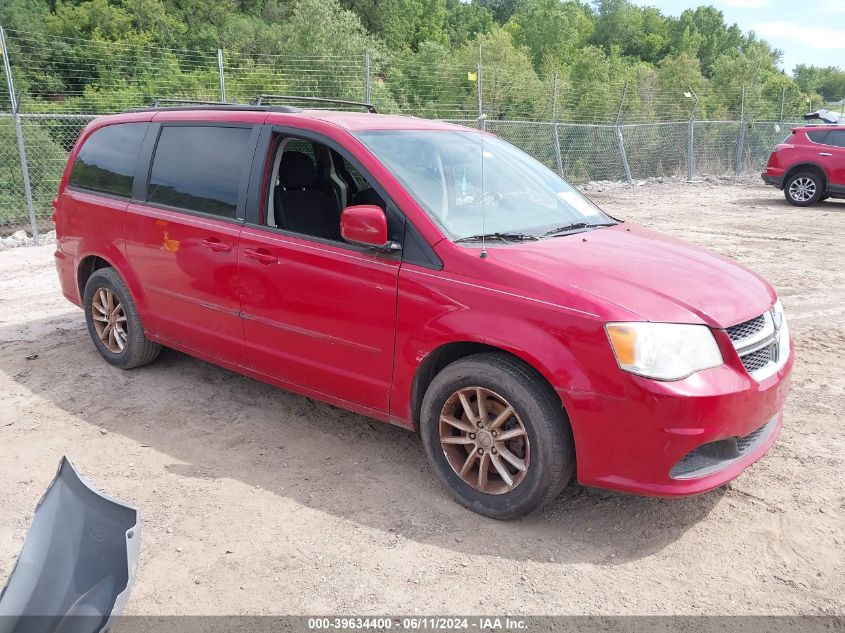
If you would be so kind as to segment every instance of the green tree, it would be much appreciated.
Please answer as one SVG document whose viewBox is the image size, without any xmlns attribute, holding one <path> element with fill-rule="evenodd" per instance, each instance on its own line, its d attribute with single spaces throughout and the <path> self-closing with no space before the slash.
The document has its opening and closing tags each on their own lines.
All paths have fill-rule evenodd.
<svg viewBox="0 0 845 633">
<path fill-rule="evenodd" d="M 663 102 L 661 106 L 663 113 L 671 118 L 682 120 L 692 115 L 695 102 L 693 95 L 698 96 L 698 111 L 695 115 L 699 118 L 706 114 L 707 79 L 701 74 L 701 64 L 698 57 L 687 52 L 681 52 L 675 55 L 668 56 L 661 60 L 657 71 L 659 86 L 659 91 Z"/>
<path fill-rule="evenodd" d="M 587 42 L 593 33 L 593 23 L 588 9 L 577 2 L 562 2 L 558 0 L 526 0 L 505 25 L 517 44 L 527 46 L 531 53 L 535 68 L 541 68 L 546 58 L 551 57 L 564 62 L 569 62 L 580 48 Z"/>
<path fill-rule="evenodd" d="M 635 39 L 642 29 L 642 16 L 638 8 L 627 0 L 596 0 L 596 21 L 593 42 L 602 47 L 607 53 L 617 49 L 622 54 L 633 49 Z"/>
<path fill-rule="evenodd" d="M 509 33 L 501 27 L 494 27 L 489 33 L 481 34 L 456 51 L 455 57 L 467 72 L 472 72 L 476 69 L 480 53 L 482 62 L 482 91 L 484 112 L 491 118 L 514 118 L 527 119 L 539 117 L 549 118 L 550 92 L 539 78 L 534 70 L 529 50 L 525 47 L 515 45 Z M 474 111 L 473 95 L 467 103 L 467 111 Z M 462 82 L 467 82 L 465 73 Z"/>
<path fill-rule="evenodd" d="M 731 114 L 738 115 L 742 106 L 743 91 L 745 96 L 744 102 L 745 114 L 749 119 L 759 115 L 767 108 L 771 109 L 771 103 L 765 103 L 763 88 L 766 83 L 780 74 L 776 67 L 781 52 L 771 48 L 766 43 L 755 39 L 752 33 L 739 51 L 726 52 L 718 57 L 713 69 L 712 85 L 721 104 L 725 106 Z"/>
<path fill-rule="evenodd" d="M 343 0 L 343 5 L 356 13 L 368 30 L 384 39 L 389 48 L 401 50 L 408 49 L 416 50 L 423 41 L 447 43 L 448 39 L 445 27 L 447 14 L 445 0 Z"/>
<path fill-rule="evenodd" d="M 486 33 L 491 30 L 493 23 L 493 17 L 490 11 L 486 8 L 477 4 L 463 2 L 459 0 L 446 0 L 445 6 L 446 10 L 446 17 L 445 26 L 449 42 L 452 46 L 457 47 L 465 43 L 480 33 Z"/>
<path fill-rule="evenodd" d="M 797 86 L 806 93 L 816 93 L 832 101 L 845 98 L 845 71 L 839 68 L 831 66 L 825 67 L 819 67 L 800 64 L 794 68 L 794 76 Z"/>
<path fill-rule="evenodd" d="M 723 13 L 711 6 L 701 6 L 694 9 L 685 10 L 674 24 L 671 48 L 676 52 L 694 52 L 700 58 L 703 75 L 712 76 L 716 61 L 722 54 L 740 51 L 744 41 L 743 34 L 736 24 L 729 26 L 725 23 Z"/>
<path fill-rule="evenodd" d="M 472 0 L 472 3 L 489 10 L 492 15 L 494 20 L 501 25 L 505 24 L 516 12 L 525 0 Z"/>
</svg>

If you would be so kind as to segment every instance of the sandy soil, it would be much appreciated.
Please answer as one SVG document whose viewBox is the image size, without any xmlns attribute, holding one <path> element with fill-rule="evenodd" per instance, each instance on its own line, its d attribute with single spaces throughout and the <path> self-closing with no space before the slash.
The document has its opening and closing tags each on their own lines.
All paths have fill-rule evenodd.
<svg viewBox="0 0 845 633">
<path fill-rule="evenodd" d="M 787 206 L 778 192 L 754 183 L 704 182 L 609 188 L 590 194 L 614 214 L 679 236 L 742 261 L 770 279 L 781 293 L 796 340 L 797 360 L 783 433 L 773 450 L 732 484 L 703 496 L 680 500 L 646 499 L 571 486 L 544 514 L 504 524 L 472 514 L 449 500 L 427 466 L 416 435 L 295 396 L 175 352 L 167 352 L 153 365 L 127 373 L 110 367 L 99 358 L 87 336 L 82 313 L 61 297 L 52 264 L 51 245 L 0 252 L 0 583 L 11 570 L 37 503 L 65 452 L 95 486 L 140 506 L 143 516 L 141 556 L 129 614 L 471 613 L 562 614 L 845 613 L 845 304 L 845 201 L 830 201 L 805 211 Z"/>
</svg>

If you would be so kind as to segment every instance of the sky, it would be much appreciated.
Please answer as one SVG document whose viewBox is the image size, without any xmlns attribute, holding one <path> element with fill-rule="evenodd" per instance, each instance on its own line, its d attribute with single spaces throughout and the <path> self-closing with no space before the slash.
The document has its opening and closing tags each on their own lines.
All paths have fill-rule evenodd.
<svg viewBox="0 0 845 633">
<path fill-rule="evenodd" d="M 845 0 L 700 0 L 633 0 L 641 6 L 656 6 L 665 14 L 677 16 L 686 9 L 709 3 L 722 11 L 728 24 L 736 23 L 745 32 L 752 30 L 774 47 L 783 52 L 781 67 L 790 74 L 796 64 L 823 66 L 837 66 L 845 70 Z"/>
</svg>

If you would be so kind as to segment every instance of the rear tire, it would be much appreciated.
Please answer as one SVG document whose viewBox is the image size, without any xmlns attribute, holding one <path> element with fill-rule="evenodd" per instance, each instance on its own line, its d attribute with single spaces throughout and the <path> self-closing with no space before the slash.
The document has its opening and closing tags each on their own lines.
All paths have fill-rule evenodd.
<svg viewBox="0 0 845 633">
<path fill-rule="evenodd" d="M 95 346 L 103 358 L 111 364 L 122 369 L 129 369 L 148 364 L 157 358 L 161 349 L 160 345 L 147 339 L 133 299 L 121 277 L 114 268 L 103 268 L 94 272 L 88 280 L 85 287 L 83 304 L 89 333 Z"/>
<path fill-rule="evenodd" d="M 514 519 L 538 510 L 558 496 L 574 474 L 575 465 L 574 444 L 568 419 L 555 393 L 537 372 L 510 356 L 500 353 L 483 353 L 466 357 L 451 364 L 438 373 L 427 390 L 422 403 L 420 430 L 426 454 L 437 476 L 454 499 L 471 510 L 495 519 Z"/>
<path fill-rule="evenodd" d="M 802 207 L 806 207 L 816 203 L 821 199 L 824 194 L 824 184 L 822 179 L 817 173 L 810 171 L 802 171 L 791 176 L 786 182 L 783 189 L 786 200 L 792 205 Z"/>
</svg>

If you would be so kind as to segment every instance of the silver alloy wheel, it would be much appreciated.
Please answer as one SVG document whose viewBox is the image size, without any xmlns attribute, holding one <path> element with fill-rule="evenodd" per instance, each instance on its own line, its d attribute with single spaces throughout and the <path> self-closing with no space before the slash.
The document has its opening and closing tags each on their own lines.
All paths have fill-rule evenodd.
<svg viewBox="0 0 845 633">
<path fill-rule="evenodd" d="M 127 318 L 117 295 L 110 288 L 103 287 L 96 289 L 92 300 L 91 311 L 95 329 L 101 341 L 110 352 L 117 354 L 121 353 L 125 348 L 128 336 L 127 331 Z"/>
<path fill-rule="evenodd" d="M 528 431 L 512 405 L 500 395 L 490 390 L 477 386 L 461 388 L 452 394 L 441 409 L 439 429 L 440 441 L 443 452 L 453 471 L 469 486 L 484 493 L 497 495 L 512 491 L 523 481 L 530 467 L 531 459 Z"/>
<path fill-rule="evenodd" d="M 792 199 L 798 202 L 806 202 L 812 199 L 816 193 L 816 184 L 811 178 L 805 177 L 798 177 L 789 185 L 789 194 Z"/>
</svg>

